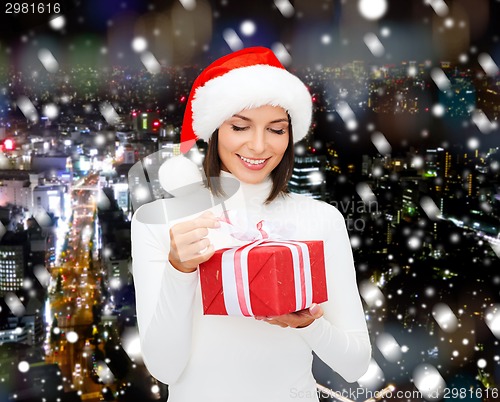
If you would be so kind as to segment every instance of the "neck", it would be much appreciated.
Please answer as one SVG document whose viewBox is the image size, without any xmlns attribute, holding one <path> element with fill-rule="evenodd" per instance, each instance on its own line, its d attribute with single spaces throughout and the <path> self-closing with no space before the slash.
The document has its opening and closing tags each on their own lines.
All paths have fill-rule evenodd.
<svg viewBox="0 0 500 402">
<path fill-rule="evenodd" d="M 271 192 L 273 183 L 271 177 L 267 177 L 262 182 L 253 184 L 240 181 L 237 177 L 230 173 L 222 170 L 220 175 L 221 179 L 221 186 L 224 191 L 229 197 L 232 191 L 234 194 L 234 185 L 237 184 L 246 199 L 258 204 L 264 204 Z"/>
</svg>

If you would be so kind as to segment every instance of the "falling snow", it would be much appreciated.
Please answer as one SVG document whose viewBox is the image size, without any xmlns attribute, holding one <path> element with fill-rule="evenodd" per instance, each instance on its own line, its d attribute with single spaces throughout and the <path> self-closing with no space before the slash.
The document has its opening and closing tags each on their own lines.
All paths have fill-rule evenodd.
<svg viewBox="0 0 500 402">
<path fill-rule="evenodd" d="M 449 89 L 451 84 L 449 79 L 446 75 L 442 70 L 438 68 L 435 68 L 431 70 L 431 77 L 439 89 L 442 91 Z"/>
<path fill-rule="evenodd" d="M 197 1 L 195 0 L 179 0 L 182 5 L 187 11 L 191 11 L 195 9 L 197 4 Z"/>
<path fill-rule="evenodd" d="M 441 104 L 435 104 L 432 108 L 432 112 L 434 116 L 439 117 L 445 116 L 444 115 L 446 111 L 445 107 Z"/>
<path fill-rule="evenodd" d="M 56 73 L 59 69 L 59 64 L 58 62 L 51 51 L 47 49 L 43 48 L 44 49 L 40 49 L 38 53 L 38 57 L 43 66 L 48 72 L 52 73 Z"/>
<path fill-rule="evenodd" d="M 241 33 L 246 36 L 251 36 L 255 34 L 257 30 L 257 26 L 253 21 L 249 20 L 246 20 L 241 23 L 240 28 Z"/>
<path fill-rule="evenodd" d="M 356 129 L 358 124 L 356 118 L 356 117 L 353 111 L 347 102 L 343 101 L 340 101 L 337 105 L 336 110 L 339 115 L 345 123 L 347 129 L 352 131 Z"/>
<path fill-rule="evenodd" d="M 59 114 L 59 108 L 56 104 L 52 103 L 48 103 L 50 104 L 46 104 L 43 109 L 43 114 L 48 118 L 52 120 L 57 118 Z"/>
<path fill-rule="evenodd" d="M 478 61 L 481 66 L 488 75 L 492 76 L 496 75 L 499 71 L 499 68 L 490 55 L 486 53 L 482 53 L 478 55 Z"/>
<path fill-rule="evenodd" d="M 131 47 L 132 45 L 132 48 L 135 52 L 140 53 L 146 50 L 148 46 L 147 40 L 145 38 L 141 37 L 136 37 L 132 42 Z"/>
<path fill-rule="evenodd" d="M 385 53 L 385 49 L 382 43 L 376 34 L 370 32 L 370 33 L 365 34 L 364 39 L 363 37 L 364 42 L 372 54 L 377 57 L 381 57 Z"/>
<path fill-rule="evenodd" d="M 241 49 L 245 46 L 243 42 L 236 32 L 232 29 L 231 28 L 227 28 L 223 33 L 223 37 L 227 44 L 233 52 Z"/>
<path fill-rule="evenodd" d="M 33 189 L 66 190 L 67 199 L 54 195 L 41 195 L 38 207 L 28 212 L 30 247 L 40 247 L 48 233 L 54 237 L 56 259 L 32 263 L 30 277 L 19 277 L 17 292 L 4 292 L 2 312 L 18 322 L 9 333 L 10 340 L 34 338 L 23 317 L 44 313 L 39 350 L 47 363 L 72 362 L 58 365 L 50 389 L 59 396 L 70 390 L 84 400 L 90 398 L 89 385 L 96 389 L 96 398 L 129 400 L 140 383 L 142 393 L 152 400 L 166 400 L 166 387 L 154 380 L 144 368 L 137 325 L 126 310 L 134 310 L 126 257 L 120 277 L 110 278 L 102 266 L 119 261 L 124 250 L 112 243 L 128 238 L 122 224 L 111 224 L 113 236 L 91 238 L 106 225 L 97 214 L 120 215 L 130 224 L 131 206 L 151 201 L 151 184 L 139 180 L 128 196 L 123 165 L 147 161 L 148 152 L 178 152 L 170 145 L 178 133 L 191 82 L 201 66 L 228 52 L 255 45 L 269 46 L 280 61 L 303 80 L 313 96 L 313 125 L 307 138 L 295 147 L 296 156 L 321 160 L 323 170 L 303 175 L 307 185 L 324 189 L 320 197 L 335 205 L 344 216 L 355 261 L 358 283 L 373 346 L 372 362 L 358 386 L 373 390 L 391 387 L 419 390 L 427 400 L 439 400 L 445 388 L 494 389 L 499 382 L 500 307 L 498 303 L 500 276 L 494 273 L 500 257 L 498 175 L 500 171 L 498 144 L 498 35 L 488 21 L 494 14 L 492 2 L 476 2 L 473 7 L 444 0 L 420 0 L 411 5 L 399 24 L 397 7 L 385 0 L 325 1 L 320 3 L 279 0 L 257 7 L 260 12 L 233 13 L 237 3 L 230 0 L 214 1 L 181 0 L 135 10 L 134 2 L 117 2 L 117 10 L 106 13 L 97 5 L 90 16 L 82 7 L 40 14 L 40 24 L 20 17 L 0 43 L 0 196 L 7 215 L 5 199 L 38 199 Z M 9 375 L 25 381 L 38 375 L 40 356 L 21 351 L 12 361 Z M 30 166 L 39 155 L 47 159 L 62 154 L 69 156 L 71 170 L 62 184 L 55 169 L 41 174 Z M 83 204 L 75 195 L 78 181 L 97 171 L 99 189 Z M 10 241 L 13 231 L 27 231 L 28 222 L 14 211 L 12 221 L 0 221 L 0 241 Z M 100 248 L 79 260 L 81 271 L 74 279 L 64 267 L 76 269 L 74 253 L 83 250 L 82 243 L 72 243 L 71 233 Z M 81 284 L 93 276 L 89 259 L 103 273 L 90 292 Z M 339 379 L 330 379 L 324 384 L 336 391 L 350 387 Z M 9 380 L 2 367 L 0 371 L 0 399 Z M 51 302 L 60 288 L 67 290 L 59 306 Z M 157 131 L 152 135 L 143 128 L 157 119 Z M 88 318 L 85 325 L 76 326 L 80 310 Z M 22 392 L 9 393 L 9 400 L 22 400 Z M 150 183 L 160 182 L 157 175 L 150 176 Z M 141 121 L 142 112 L 154 117 Z M 76 200 L 70 209 L 61 205 Z M 60 140 L 49 134 L 58 131 Z M 88 219 L 82 227 L 78 219 Z"/>
<path fill-rule="evenodd" d="M 25 361 L 20 361 L 18 365 L 18 370 L 23 373 L 24 373 L 28 372 L 30 367 L 29 363 Z"/>
<path fill-rule="evenodd" d="M 449 9 L 445 1 L 443 0 L 424 0 L 425 3 L 430 5 L 433 9 L 436 14 L 441 17 L 446 17 L 444 16 L 448 15 Z"/>
<path fill-rule="evenodd" d="M 365 18 L 369 20 L 378 20 L 384 15 L 387 10 L 387 0 L 360 0 L 358 3 L 358 8 L 361 15 Z"/>
<path fill-rule="evenodd" d="M 384 155 L 388 155 L 392 152 L 392 148 L 390 144 L 385 137 L 381 132 L 374 132 L 371 136 L 371 138 L 372 142 L 379 152 L 380 154 Z"/>
<path fill-rule="evenodd" d="M 156 74 L 161 72 L 161 65 L 160 63 L 154 55 L 150 52 L 146 52 L 148 51 L 142 53 L 140 57 L 141 61 L 146 68 L 148 72 L 152 74 Z"/>
<path fill-rule="evenodd" d="M 64 28 L 66 24 L 66 19 L 63 15 L 59 15 L 49 20 L 49 25 L 52 29 L 56 30 L 60 30 Z"/>
<path fill-rule="evenodd" d="M 289 0 L 274 0 L 275 5 L 284 17 L 289 18 L 293 16 L 295 12 L 295 10 L 293 6 L 290 2 Z"/>
<path fill-rule="evenodd" d="M 491 122 L 482 110 L 478 109 L 472 113 L 472 120 L 479 130 L 484 134 L 488 134 L 494 130 L 498 127 L 498 123 L 496 122 Z"/>
</svg>

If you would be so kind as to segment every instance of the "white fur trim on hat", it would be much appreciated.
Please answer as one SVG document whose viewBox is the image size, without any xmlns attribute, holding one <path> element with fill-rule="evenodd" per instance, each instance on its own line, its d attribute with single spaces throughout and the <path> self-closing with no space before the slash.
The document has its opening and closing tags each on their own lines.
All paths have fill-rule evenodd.
<svg viewBox="0 0 500 402">
<path fill-rule="evenodd" d="M 312 115 L 312 104 L 311 95 L 302 81 L 297 77 L 284 69 L 267 65 L 254 65 L 233 69 L 221 76 L 209 80 L 204 86 L 197 88 L 192 103 L 194 133 L 200 138 L 207 141 L 215 130 L 225 121 L 242 110 L 254 108 L 266 105 L 281 106 L 290 114 L 293 131 L 294 142 L 301 140 L 308 132 Z"/>
</svg>

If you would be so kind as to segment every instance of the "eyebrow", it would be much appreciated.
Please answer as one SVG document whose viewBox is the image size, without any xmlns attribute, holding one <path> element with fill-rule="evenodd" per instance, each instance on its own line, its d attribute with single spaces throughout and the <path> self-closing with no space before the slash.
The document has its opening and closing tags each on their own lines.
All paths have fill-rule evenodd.
<svg viewBox="0 0 500 402">
<path fill-rule="evenodd" d="M 270 122 L 268 123 L 271 124 L 283 122 L 289 122 L 288 118 L 280 118 L 282 119 L 277 119 Z M 235 118 L 233 117 L 239 118 L 245 121 L 251 121 L 251 119 L 247 117 L 237 114 L 236 114 L 231 117 Z"/>
</svg>

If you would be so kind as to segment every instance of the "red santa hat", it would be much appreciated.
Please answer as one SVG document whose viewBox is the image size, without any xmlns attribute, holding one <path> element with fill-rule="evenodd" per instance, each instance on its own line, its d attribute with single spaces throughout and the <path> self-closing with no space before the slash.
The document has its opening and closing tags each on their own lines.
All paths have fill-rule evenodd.
<svg viewBox="0 0 500 402">
<path fill-rule="evenodd" d="M 309 130 L 312 114 L 312 103 L 309 91 L 300 79 L 286 70 L 275 55 L 270 49 L 262 47 L 252 47 L 231 53 L 217 60 L 208 66 L 196 79 L 191 90 L 186 107 L 181 134 L 181 152 L 186 153 L 198 138 L 208 141 L 214 131 L 225 121 L 235 114 L 243 110 L 267 105 L 280 106 L 286 110 L 290 116 L 293 129 L 294 142 L 303 139 Z"/>
</svg>

